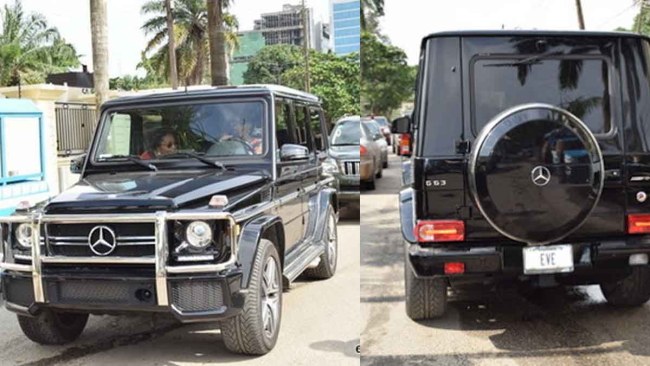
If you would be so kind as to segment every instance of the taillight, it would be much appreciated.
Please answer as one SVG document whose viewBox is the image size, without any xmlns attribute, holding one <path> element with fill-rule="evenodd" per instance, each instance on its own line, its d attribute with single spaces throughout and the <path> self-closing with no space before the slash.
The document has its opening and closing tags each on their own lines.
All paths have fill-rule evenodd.
<svg viewBox="0 0 650 366">
<path fill-rule="evenodd" d="M 650 214 L 631 214 L 627 216 L 628 220 L 628 230 L 627 228 L 629 234 L 635 234 L 650 233 Z"/>
<path fill-rule="evenodd" d="M 464 222 L 457 220 L 430 220 L 428 221 L 418 221 L 415 230 L 415 236 L 419 242 L 433 242 L 456 241 L 464 241 Z"/>
<path fill-rule="evenodd" d="M 366 155 L 367 153 L 367 148 L 365 146 L 361 145 L 360 148 L 360 154 L 362 155 Z"/>
</svg>

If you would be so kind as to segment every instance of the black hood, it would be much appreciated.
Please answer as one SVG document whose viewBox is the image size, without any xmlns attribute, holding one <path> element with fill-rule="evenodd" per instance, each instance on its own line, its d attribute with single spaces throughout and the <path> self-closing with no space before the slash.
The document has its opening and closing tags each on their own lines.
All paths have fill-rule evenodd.
<svg viewBox="0 0 650 366">
<path fill-rule="evenodd" d="M 85 178 L 72 187 L 51 200 L 45 207 L 45 213 L 71 213 L 71 211 L 98 211 L 117 210 L 131 212 L 146 212 L 182 208 L 205 207 L 213 194 L 226 194 L 231 204 L 261 187 L 269 180 L 267 173 L 259 172 L 224 171 L 214 170 L 184 170 L 149 172 L 123 172 L 118 175 L 109 173 L 92 175 Z"/>
<path fill-rule="evenodd" d="M 360 160 L 360 145 L 342 145 L 340 146 L 330 146 L 329 153 L 330 157 L 339 160 L 339 159 L 352 160 Z"/>
</svg>

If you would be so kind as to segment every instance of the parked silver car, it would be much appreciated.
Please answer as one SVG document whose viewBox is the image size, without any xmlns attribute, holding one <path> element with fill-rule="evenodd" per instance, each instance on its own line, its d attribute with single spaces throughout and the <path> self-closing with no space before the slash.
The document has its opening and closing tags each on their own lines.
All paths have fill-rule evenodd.
<svg viewBox="0 0 650 366">
<path fill-rule="evenodd" d="M 377 145 L 380 151 L 380 158 L 381 164 L 383 168 L 388 168 L 388 144 L 380 126 L 375 120 L 370 119 L 368 120 L 362 120 L 363 124 L 367 126 L 367 127 L 370 132 L 370 137 Z"/>
<path fill-rule="evenodd" d="M 383 171 L 383 164 L 382 156 L 386 154 L 382 153 L 382 148 L 379 141 L 383 142 L 383 149 L 386 153 L 386 144 L 382 136 L 373 131 L 368 122 L 361 122 L 361 131 L 360 154 L 361 158 L 360 179 L 367 189 L 371 190 L 375 189 L 375 179 L 382 177 Z"/>
</svg>

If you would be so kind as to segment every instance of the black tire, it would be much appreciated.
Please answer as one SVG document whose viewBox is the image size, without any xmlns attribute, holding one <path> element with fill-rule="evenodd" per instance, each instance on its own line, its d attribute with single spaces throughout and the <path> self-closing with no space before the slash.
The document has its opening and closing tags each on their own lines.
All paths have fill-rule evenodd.
<svg viewBox="0 0 650 366">
<path fill-rule="evenodd" d="M 647 302 L 650 298 L 650 267 L 646 266 L 636 266 L 632 268 L 632 273 L 618 281 L 606 282 L 600 284 L 600 288 L 609 304 L 616 306 L 640 306 Z"/>
<path fill-rule="evenodd" d="M 236 316 L 223 320 L 221 328 L 222 336 L 226 347 L 232 352 L 250 355 L 262 355 L 268 353 L 276 344 L 281 323 L 282 307 L 282 274 L 278 252 L 272 242 L 265 239 L 261 239 L 255 259 L 251 275 L 248 291 L 242 312 Z M 272 257 L 275 263 L 275 280 L 277 288 L 275 294 L 277 301 L 277 314 L 273 324 L 273 331 L 269 334 L 264 323 L 264 313 L 267 309 L 264 303 L 264 295 L 265 281 L 264 273 L 268 262 Z"/>
<path fill-rule="evenodd" d="M 35 317 L 18 316 L 18 320 L 20 327 L 25 335 L 31 340 L 37 343 L 45 345 L 60 345 L 72 342 L 78 338 L 83 331 L 89 318 L 89 314 L 71 313 L 57 312 L 50 309 L 44 309 Z"/>
<path fill-rule="evenodd" d="M 331 205 L 328 209 L 328 217 L 325 237 L 327 242 L 325 252 L 320 257 L 320 261 L 317 267 L 306 269 L 304 272 L 305 276 L 312 279 L 328 279 L 334 276 L 337 267 L 338 257 L 338 234 L 336 220 L 336 215 Z M 333 248 L 329 246 L 333 244 Z"/>
<path fill-rule="evenodd" d="M 385 169 L 388 168 L 388 162 L 387 160 L 383 162 L 383 166 L 381 166 Z"/>
<path fill-rule="evenodd" d="M 422 320 L 439 318 L 445 314 L 447 305 L 447 281 L 443 278 L 417 278 L 412 270 L 406 262 L 405 265 L 405 302 L 407 315 L 413 320 Z"/>
<path fill-rule="evenodd" d="M 373 178 L 371 181 L 363 182 L 364 185 L 367 190 L 375 190 L 376 188 L 374 175 Z"/>
<path fill-rule="evenodd" d="M 377 178 L 382 178 L 383 174 L 383 169 L 381 165 L 378 172 L 375 176 Z"/>
</svg>

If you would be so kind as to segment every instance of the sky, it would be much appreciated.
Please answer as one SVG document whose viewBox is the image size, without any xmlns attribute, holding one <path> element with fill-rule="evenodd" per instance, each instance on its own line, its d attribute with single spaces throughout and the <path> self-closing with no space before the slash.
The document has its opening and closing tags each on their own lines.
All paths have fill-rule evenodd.
<svg viewBox="0 0 650 366">
<path fill-rule="evenodd" d="M 427 0 L 384 0 L 385 15 L 380 21 L 381 32 L 388 36 L 392 44 L 405 50 L 410 65 L 417 65 L 420 49 L 420 42 L 423 37 L 433 32 L 449 30 L 508 29 L 578 30 L 577 14 L 574 0 Z M 634 0 L 581 0 L 586 30 L 610 31 L 618 27 L 632 28 L 633 19 L 639 9 Z"/>
<path fill-rule="evenodd" d="M 136 70 L 136 66 L 140 61 L 140 55 L 146 46 L 147 40 L 145 35 L 140 29 L 146 18 L 140 14 L 140 7 L 149 0 L 107 0 L 109 35 L 109 74 L 111 78 L 128 74 L 137 74 L 143 76 L 143 70 Z M 82 64 L 86 64 L 92 72 L 92 51 L 89 14 L 89 0 L 22 0 L 24 10 L 28 12 L 39 12 L 46 17 L 50 25 L 56 27 L 64 38 L 76 48 Z M 230 12 L 237 16 L 240 25 L 239 30 L 248 30 L 253 29 L 253 22 L 263 13 L 279 11 L 285 3 L 296 5 L 301 0 L 231 0 L 231 7 Z M 313 7 L 316 20 L 323 20 L 329 23 L 329 0 L 306 0 L 306 6 Z M 13 3 L 15 0 L 0 0 L 0 6 Z"/>
</svg>

